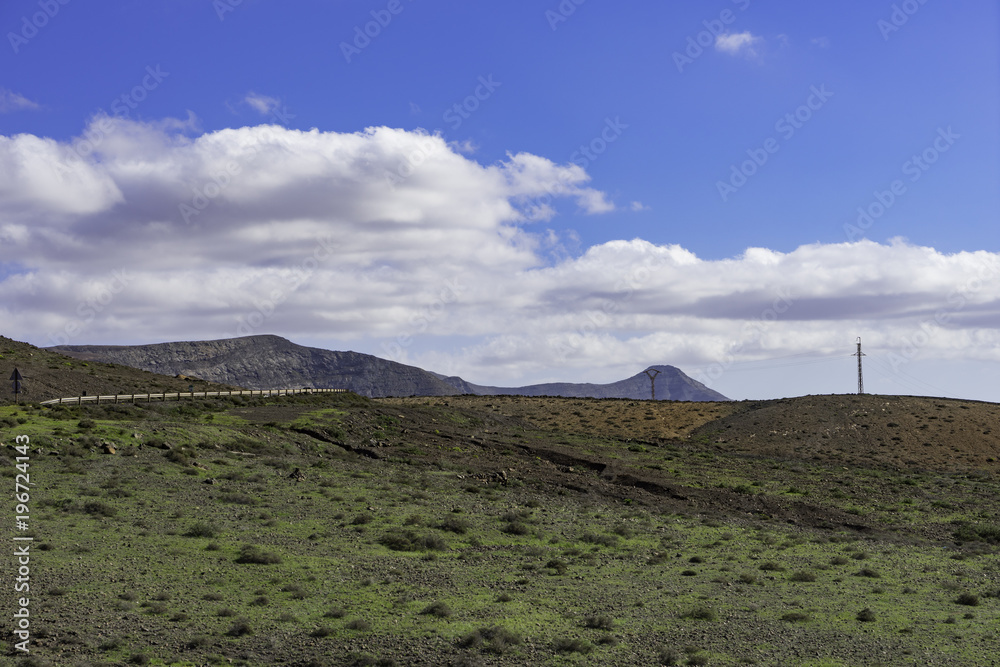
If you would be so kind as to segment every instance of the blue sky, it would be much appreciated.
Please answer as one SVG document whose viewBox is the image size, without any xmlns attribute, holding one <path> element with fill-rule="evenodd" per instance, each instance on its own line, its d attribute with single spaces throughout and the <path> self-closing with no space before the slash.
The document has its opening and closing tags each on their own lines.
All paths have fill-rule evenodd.
<svg viewBox="0 0 1000 667">
<path fill-rule="evenodd" d="M 0 291 L 8 335 L 35 343 L 137 343 L 273 332 L 318 347 L 362 350 L 493 385 L 552 380 L 614 381 L 655 363 L 672 363 L 735 398 L 851 391 L 855 383 L 849 355 L 859 334 L 872 346 L 870 392 L 943 394 L 1000 400 L 988 373 L 1000 359 L 997 275 L 1000 186 L 1000 15 L 990 1 L 783 3 L 748 0 L 690 3 L 564 1 L 506 3 L 207 0 L 76 2 L 14 0 L 0 7 L 0 176 Z M 220 191 L 201 209 L 194 195 L 208 185 Z"/>
</svg>

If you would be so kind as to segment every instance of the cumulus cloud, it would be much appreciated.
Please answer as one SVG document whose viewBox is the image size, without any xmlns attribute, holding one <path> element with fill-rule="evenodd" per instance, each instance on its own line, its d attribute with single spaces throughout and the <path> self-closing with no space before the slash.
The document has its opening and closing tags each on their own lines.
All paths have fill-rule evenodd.
<svg viewBox="0 0 1000 667">
<path fill-rule="evenodd" d="M 87 130 L 90 149 L 29 135 L 0 138 L 0 311 L 7 335 L 41 345 L 64 343 L 129 343 L 216 338 L 270 332 L 333 349 L 357 349 L 485 383 L 537 379 L 612 379 L 651 363 L 670 363 L 707 374 L 738 362 L 798 354 L 834 354 L 863 330 L 868 342 L 903 357 L 1000 359 L 1000 255 L 986 252 L 943 253 L 904 242 L 811 244 L 786 252 L 754 247 L 732 258 L 704 259 L 679 245 L 658 245 L 641 239 L 612 240 L 583 249 L 572 231 L 558 232 L 531 224 L 569 205 L 594 214 L 614 208 L 581 167 L 521 152 L 483 165 L 437 135 L 380 127 L 354 133 L 297 131 L 270 124 L 193 134 L 190 123 L 142 123 L 121 119 Z"/>
<path fill-rule="evenodd" d="M 22 110 L 35 110 L 41 108 L 38 104 L 28 99 L 22 95 L 9 90 L 5 88 L 0 87 L 0 113 L 5 113 Z"/>
<path fill-rule="evenodd" d="M 716 50 L 725 53 L 736 56 L 755 57 L 757 54 L 755 47 L 764 40 L 761 37 L 752 35 L 749 31 L 738 33 L 724 33 L 717 36 L 715 44 Z"/>
</svg>

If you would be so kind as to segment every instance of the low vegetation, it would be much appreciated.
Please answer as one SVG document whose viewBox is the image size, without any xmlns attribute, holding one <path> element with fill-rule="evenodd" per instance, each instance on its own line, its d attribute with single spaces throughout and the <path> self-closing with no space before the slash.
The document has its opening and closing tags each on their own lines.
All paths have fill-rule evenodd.
<svg viewBox="0 0 1000 667">
<path fill-rule="evenodd" d="M 526 665 L 733 665 L 990 664 L 1000 640 L 999 470 L 986 464 L 998 451 L 976 450 L 979 464 L 928 465 L 947 456 L 933 447 L 897 448 L 898 465 L 872 440 L 869 460 L 853 443 L 840 461 L 789 436 L 784 450 L 750 452 L 733 442 L 772 428 L 745 405 L 653 404 L 641 401 L 467 397 L 366 400 L 350 394 L 47 409 L 29 405 L 0 407 L 0 440 L 31 436 L 33 566 L 46 577 L 33 597 L 33 654 L 27 663 L 13 655 L 9 635 L 0 635 L 0 664 L 300 665 Z M 830 397 L 831 413 L 817 412 L 820 398 L 809 396 L 803 423 L 837 414 L 839 402 L 865 410 L 869 431 L 901 432 L 907 422 L 884 397 Z M 980 422 L 961 419 L 961 404 L 928 398 L 923 422 L 952 415 L 956 438 Z M 5 449 L 0 473 L 14 483 L 13 451 Z M 758 409 L 783 420 L 792 403 Z M 6 609 L 15 603 L 10 585 L 0 595 Z M 625 435 L 641 423 L 641 439 Z"/>
</svg>

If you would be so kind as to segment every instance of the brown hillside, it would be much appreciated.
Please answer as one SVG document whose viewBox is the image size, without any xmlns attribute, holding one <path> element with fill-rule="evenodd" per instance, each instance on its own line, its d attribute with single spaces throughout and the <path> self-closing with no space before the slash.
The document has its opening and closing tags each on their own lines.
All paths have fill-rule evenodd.
<svg viewBox="0 0 1000 667">
<path fill-rule="evenodd" d="M 900 468 L 916 468 L 962 472 L 981 470 L 1000 470 L 1000 405 L 991 403 L 924 397 L 865 395 L 831 395 L 736 404 L 734 413 L 695 429 L 692 437 L 713 443 L 727 452 L 786 458 L 805 458 L 859 465 L 884 465 Z"/>
<path fill-rule="evenodd" d="M 486 409 L 507 416 L 525 419 L 541 429 L 589 434 L 618 439 L 648 441 L 685 438 L 695 429 L 709 422 L 726 416 L 739 408 L 739 404 L 731 401 L 721 402 L 699 401 L 694 402 L 552 397 L 537 397 L 506 395 L 495 396 L 420 397 L 392 399 L 393 402 L 443 405 L 477 410 Z"/>
<path fill-rule="evenodd" d="M 83 361 L 0 336 L 0 405 L 13 404 L 15 399 L 9 379 L 16 366 L 22 375 L 25 392 L 20 397 L 21 401 L 38 402 L 55 398 L 99 394 L 187 391 L 192 383 L 196 390 L 225 390 L 233 387 L 197 380 L 176 378 L 113 364 Z"/>
<path fill-rule="evenodd" d="M 584 399 L 508 396 L 474 397 L 470 396 L 394 399 L 399 402 L 432 403 L 472 409 L 486 408 L 502 415 L 524 419 L 543 429 L 590 434 L 618 439 L 650 442 L 676 440 L 737 454 L 793 459 L 797 458 L 856 465 L 972 472 L 979 470 L 1000 471 L 1000 404 L 937 398 L 866 395 L 829 395 L 754 402 L 658 402 L 621 399 Z"/>
</svg>

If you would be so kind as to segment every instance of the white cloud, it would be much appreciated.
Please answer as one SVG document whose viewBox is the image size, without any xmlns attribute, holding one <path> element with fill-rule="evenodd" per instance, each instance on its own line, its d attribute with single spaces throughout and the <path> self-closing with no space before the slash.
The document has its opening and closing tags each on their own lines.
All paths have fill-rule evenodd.
<svg viewBox="0 0 1000 667">
<path fill-rule="evenodd" d="M 280 100 L 276 98 L 258 94 L 254 92 L 249 92 L 243 101 L 255 110 L 262 115 L 268 115 L 280 106 Z"/>
<path fill-rule="evenodd" d="M 248 333 L 276 333 L 310 345 L 367 351 L 484 383 L 553 379 L 616 379 L 652 363 L 671 363 L 691 371 L 795 354 L 835 354 L 862 333 L 872 352 L 906 359 L 1000 359 L 1000 255 L 981 251 L 950 254 L 897 241 L 805 245 L 790 252 L 754 247 L 733 258 L 705 260 L 679 245 L 657 245 L 641 239 L 613 240 L 582 249 L 572 231 L 557 232 L 524 224 L 570 203 L 590 213 L 613 207 L 580 167 L 521 152 L 494 164 L 480 164 L 438 136 L 382 127 L 349 134 L 256 126 L 188 136 L 177 124 L 119 121 L 92 153 L 82 158 L 69 144 L 27 135 L 0 138 L 0 309 L 6 335 L 36 343 L 125 343 L 218 338 Z"/>
<path fill-rule="evenodd" d="M 637 212 L 648 211 L 652 209 L 650 207 L 643 204 L 639 201 L 633 201 L 630 205 L 630 210 Z"/>
<path fill-rule="evenodd" d="M 755 57 L 757 54 L 755 46 L 763 41 L 762 37 L 752 35 L 749 31 L 739 33 L 724 33 L 717 36 L 715 44 L 715 50 L 736 56 Z"/>
<path fill-rule="evenodd" d="M 825 36 L 812 38 L 811 43 L 815 46 L 825 49 L 830 47 L 831 43 L 830 38 Z"/>
<path fill-rule="evenodd" d="M 36 110 L 40 108 L 38 104 L 17 93 L 4 88 L 0 87 L 0 113 L 5 113 L 22 110 Z"/>
</svg>

